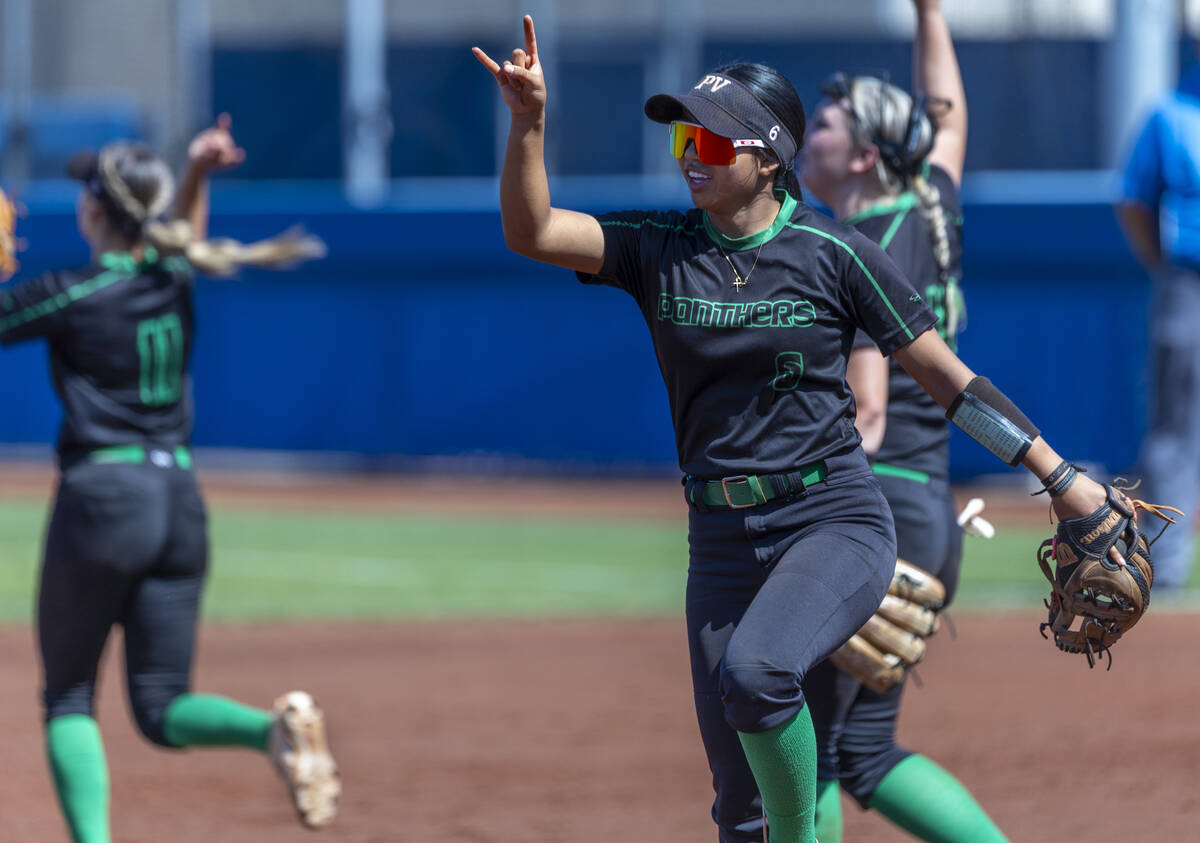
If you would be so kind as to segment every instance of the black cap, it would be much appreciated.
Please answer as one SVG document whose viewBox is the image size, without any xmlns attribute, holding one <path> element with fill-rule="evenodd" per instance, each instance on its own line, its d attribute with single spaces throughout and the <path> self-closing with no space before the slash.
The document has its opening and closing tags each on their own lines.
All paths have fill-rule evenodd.
<svg viewBox="0 0 1200 843">
<path fill-rule="evenodd" d="M 66 169 L 67 174 L 70 178 L 87 183 L 97 178 L 99 171 L 99 154 L 93 150 L 83 150 L 74 155 L 67 164 Z"/>
<path fill-rule="evenodd" d="M 648 117 L 655 122 L 668 123 L 678 121 L 693 122 L 721 136 L 736 139 L 760 139 L 771 149 L 785 168 L 790 165 L 798 151 L 797 143 L 785 125 L 744 85 L 735 79 L 719 74 L 707 74 L 689 93 L 680 95 L 657 94 L 647 100 L 643 109 Z"/>
</svg>

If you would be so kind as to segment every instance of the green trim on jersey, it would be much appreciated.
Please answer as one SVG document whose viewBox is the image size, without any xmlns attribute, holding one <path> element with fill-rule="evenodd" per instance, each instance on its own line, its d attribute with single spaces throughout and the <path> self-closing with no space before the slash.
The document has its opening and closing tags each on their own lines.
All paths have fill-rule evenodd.
<svg viewBox="0 0 1200 843">
<path fill-rule="evenodd" d="M 121 269 L 131 272 L 139 272 L 160 264 L 169 272 L 193 274 L 196 268 L 184 255 L 174 255 L 160 256 L 155 247 L 147 247 L 141 260 L 135 259 L 130 252 L 105 252 L 99 256 L 98 263 L 107 269 Z"/>
<path fill-rule="evenodd" d="M 134 258 L 130 252 L 106 252 L 101 254 L 98 259 L 98 263 L 107 269 L 121 269 L 131 272 L 136 272 L 140 267 L 154 264 L 158 262 L 158 253 L 154 247 L 147 247 L 144 251 L 144 256 L 140 261 Z"/>
<path fill-rule="evenodd" d="M 703 224 L 706 233 L 717 245 L 730 251 L 739 251 L 754 248 L 772 239 L 788 224 L 797 203 L 795 198 L 785 191 L 776 190 L 775 195 L 779 199 L 781 207 L 771 226 L 757 233 L 737 238 L 728 237 L 713 226 L 706 211 L 703 215 Z"/>
<path fill-rule="evenodd" d="M 0 335 L 10 329 L 56 312 L 79 300 L 95 293 L 115 283 L 136 277 L 136 266 L 127 270 L 123 267 L 114 268 L 67 288 L 50 298 L 29 306 L 0 320 Z"/>
<path fill-rule="evenodd" d="M 625 220 L 597 220 L 601 226 L 612 226 L 639 229 L 647 225 L 657 228 L 668 230 L 685 232 L 690 233 L 695 231 L 695 228 L 690 228 L 684 224 L 669 224 L 660 222 L 647 218 L 636 222 Z"/>
<path fill-rule="evenodd" d="M 811 233 L 824 238 L 836 244 L 849 254 L 870 282 L 909 340 L 916 339 L 911 330 L 883 291 L 874 277 L 851 247 L 837 238 L 825 232 L 809 226 L 786 223 L 789 227 Z"/>
<path fill-rule="evenodd" d="M 163 265 L 168 271 L 183 274 L 194 274 L 195 270 L 194 266 L 186 257 L 180 256 L 170 256 L 162 260 Z"/>
<path fill-rule="evenodd" d="M 159 263 L 159 253 L 152 247 L 147 247 L 142 260 L 138 261 L 128 252 L 104 252 L 96 260 L 106 271 L 69 287 L 52 297 L 27 307 L 0 320 L 0 335 L 10 329 L 56 312 L 117 282 L 134 278 L 144 269 Z M 171 256 L 162 261 L 163 267 L 172 272 L 194 272 L 194 268 L 188 260 L 180 256 Z M 4 301 L 10 301 L 12 297 L 6 296 Z"/>
<path fill-rule="evenodd" d="M 853 226 L 866 219 L 894 212 L 911 210 L 920 204 L 920 200 L 915 191 L 907 190 L 898 195 L 890 201 L 877 204 L 870 207 L 839 221 L 844 225 Z M 931 173 L 931 162 L 927 157 L 922 165 L 921 178 L 928 180 Z"/>
<path fill-rule="evenodd" d="M 890 201 L 879 203 L 839 221 L 844 225 L 853 226 L 863 220 L 896 212 L 908 211 L 918 206 L 920 200 L 912 190 L 900 194 Z"/>
<path fill-rule="evenodd" d="M 906 209 L 897 214 L 881 239 L 879 243 L 880 247 L 886 251 L 891 242 L 909 213 L 911 209 Z"/>
</svg>

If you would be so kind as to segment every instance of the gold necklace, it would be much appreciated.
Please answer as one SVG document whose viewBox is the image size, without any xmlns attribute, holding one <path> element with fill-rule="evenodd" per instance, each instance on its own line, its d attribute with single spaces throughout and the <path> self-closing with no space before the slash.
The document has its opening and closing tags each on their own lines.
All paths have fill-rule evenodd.
<svg viewBox="0 0 1200 843">
<path fill-rule="evenodd" d="M 765 238 L 757 250 L 755 259 L 750 269 L 744 277 L 740 274 L 732 261 L 730 256 L 718 242 L 718 248 L 734 274 L 734 287 L 740 292 L 741 288 L 747 285 L 753 272 L 756 268 L 762 249 L 766 241 Z"/>
</svg>

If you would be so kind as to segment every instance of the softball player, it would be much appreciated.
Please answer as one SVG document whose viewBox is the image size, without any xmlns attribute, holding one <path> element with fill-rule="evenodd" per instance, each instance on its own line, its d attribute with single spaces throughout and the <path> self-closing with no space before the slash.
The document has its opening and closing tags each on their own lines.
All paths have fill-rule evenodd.
<svg viewBox="0 0 1200 843">
<path fill-rule="evenodd" d="M 917 26 L 914 48 L 914 80 L 920 95 L 916 98 L 877 78 L 836 76 L 825 86 L 801 155 L 803 183 L 843 221 L 882 246 L 938 315 L 937 331 L 953 349 L 963 313 L 958 286 L 961 255 L 961 209 L 957 195 L 964 162 L 967 125 L 965 96 L 950 34 L 936 0 L 916 0 Z M 826 843 L 841 841 L 841 810 L 838 781 L 863 808 L 873 808 L 920 839 L 976 843 L 1005 839 L 960 782 L 932 761 L 897 746 L 895 735 L 903 684 L 885 694 L 875 693 L 825 661 L 805 678 L 819 742 L 817 835 Z M 894 518 L 899 556 L 937 576 L 947 587 L 947 604 L 956 590 L 962 546 L 948 475 L 948 427 L 942 410 L 894 359 L 890 363 L 870 339 L 860 333 L 849 360 L 847 375 L 858 409 L 856 424 Z"/>
<path fill-rule="evenodd" d="M 713 814 L 721 841 L 762 841 L 765 812 L 771 843 L 807 843 L 813 839 L 818 747 L 801 680 L 869 618 L 885 594 L 897 556 L 892 517 L 854 426 L 854 402 L 844 377 L 856 330 L 864 330 L 885 354 L 892 354 L 953 417 L 998 456 L 1058 482 L 1061 461 L 1029 421 L 987 379 L 973 375 L 933 329 L 938 318 L 876 243 L 802 204 L 792 163 L 805 131 L 804 108 L 788 80 L 763 65 L 741 64 L 712 71 L 684 96 L 656 95 L 644 104 L 648 117 L 669 126 L 670 147 L 696 207 L 686 212 L 629 211 L 595 217 L 552 207 L 543 160 L 546 90 L 532 20 L 525 17 L 525 46 L 501 66 L 476 47 L 475 56 L 493 75 L 512 117 L 499 199 L 507 245 L 521 254 L 577 271 L 580 281 L 619 287 L 634 296 L 649 327 L 670 402 L 689 513 L 690 560 L 686 608 L 696 711 L 716 790 Z M 1107 499 L 1104 487 L 1080 475 L 1056 490 L 1054 505 L 1061 518 L 1092 512 Z"/>
<path fill-rule="evenodd" d="M 193 334 L 192 288 L 196 269 L 226 274 L 242 263 L 277 266 L 317 255 L 320 241 L 291 234 L 248 247 L 229 241 L 205 242 L 208 172 L 238 163 L 242 157 L 224 117 L 217 126 L 198 135 L 189 148 L 189 164 L 175 203 L 176 222 L 161 223 L 175 190 L 168 166 L 144 146 L 122 142 L 76 157 L 68 171 L 83 184 L 76 211 L 79 231 L 92 248 L 92 264 L 81 270 L 51 272 L 1 289 L 0 344 L 46 338 L 55 388 L 65 408 L 57 447 L 61 477 L 45 540 L 37 609 L 47 753 L 56 791 L 72 838 L 79 843 L 110 841 L 108 773 L 99 731 L 92 714 L 98 664 L 112 625 L 124 627 L 127 685 L 134 718 L 144 737 L 163 747 L 246 746 L 269 755 L 288 787 L 301 821 L 315 827 L 333 819 L 340 788 L 337 769 L 327 747 L 323 714 L 309 695 L 297 691 L 280 697 L 268 712 L 221 697 L 189 692 L 192 652 L 208 554 L 206 511 L 193 471 L 189 440 L 193 418 L 189 363 Z"/>
</svg>

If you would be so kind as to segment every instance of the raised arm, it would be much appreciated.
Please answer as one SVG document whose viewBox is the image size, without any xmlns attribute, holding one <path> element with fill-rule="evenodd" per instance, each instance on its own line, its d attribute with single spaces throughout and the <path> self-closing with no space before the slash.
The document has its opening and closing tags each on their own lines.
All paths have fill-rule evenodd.
<svg viewBox="0 0 1200 843">
<path fill-rule="evenodd" d="M 209 215 L 209 190 L 208 177 L 210 173 L 234 167 L 244 161 L 245 151 L 238 147 L 232 136 L 232 121 L 230 115 L 222 113 L 214 126 L 199 133 L 190 143 L 188 149 L 188 164 L 180 179 L 171 219 L 183 219 L 190 223 L 197 241 L 207 238 Z"/>
<path fill-rule="evenodd" d="M 476 58 L 495 78 L 504 102 L 513 114 L 500 181 L 500 206 L 506 245 L 513 251 L 538 260 L 578 271 L 596 273 L 602 269 L 604 256 L 604 235 L 598 222 L 593 216 L 552 207 L 544 161 L 546 86 L 537 52 L 536 38 L 532 18 L 524 16 L 525 48 L 513 50 L 512 60 L 500 65 L 477 47 L 471 49 Z"/>
<path fill-rule="evenodd" d="M 917 18 L 916 31 L 913 49 L 913 76 L 915 88 L 931 97 L 949 101 L 949 108 L 935 109 L 938 134 L 928 160 L 944 169 L 950 176 L 956 185 L 960 184 L 965 160 L 968 122 L 967 103 L 961 75 L 951 36 L 940 6 L 940 0 L 914 0 Z"/>
</svg>

